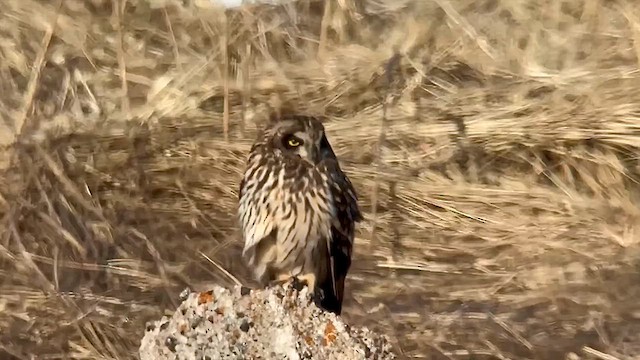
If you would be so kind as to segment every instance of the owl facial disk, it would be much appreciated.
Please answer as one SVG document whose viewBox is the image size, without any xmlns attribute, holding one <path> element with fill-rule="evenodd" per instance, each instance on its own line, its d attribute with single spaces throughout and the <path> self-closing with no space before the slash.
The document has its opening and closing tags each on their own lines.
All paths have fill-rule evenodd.
<svg viewBox="0 0 640 360">
<path fill-rule="evenodd" d="M 291 154 L 295 154 L 312 164 L 317 164 L 321 160 L 319 157 L 319 153 L 317 149 L 317 144 L 304 132 L 296 132 L 292 134 L 286 134 L 282 136 L 282 147 L 285 152 Z"/>
</svg>

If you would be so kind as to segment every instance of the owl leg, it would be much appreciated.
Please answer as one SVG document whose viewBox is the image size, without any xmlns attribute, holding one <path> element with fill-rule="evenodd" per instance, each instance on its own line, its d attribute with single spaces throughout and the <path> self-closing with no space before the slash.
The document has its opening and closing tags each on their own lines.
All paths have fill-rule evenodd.
<svg viewBox="0 0 640 360">
<path fill-rule="evenodd" d="M 304 274 L 295 276 L 289 273 L 280 273 L 274 277 L 274 279 L 269 282 L 268 286 L 281 286 L 290 281 L 296 290 L 301 291 L 304 286 L 306 286 L 312 291 L 314 290 L 316 282 L 315 274 L 309 273 Z"/>
<path fill-rule="evenodd" d="M 311 272 L 309 273 L 303 274 L 296 276 L 296 278 L 302 285 L 306 285 L 312 292 L 315 288 L 316 286 L 316 274 L 315 274 Z"/>
<path fill-rule="evenodd" d="M 294 278 L 293 286 L 300 292 L 306 284 L 311 294 L 311 298 L 314 303 L 320 308 L 322 308 L 321 302 L 324 296 L 322 288 L 316 288 L 317 280 L 318 280 L 316 274 L 312 272 L 301 274 Z"/>
<path fill-rule="evenodd" d="M 297 290 L 301 290 L 302 286 L 306 285 L 309 289 L 310 291 L 314 291 L 316 282 L 316 277 L 314 273 L 310 272 L 311 273 L 300 274 L 295 277 L 297 284 L 301 288 Z"/>
<path fill-rule="evenodd" d="M 294 278 L 291 274 L 285 272 L 283 273 L 278 273 L 278 274 L 274 276 L 274 279 L 270 281 L 268 285 L 269 287 L 276 286 L 281 286 L 290 281 Z"/>
</svg>

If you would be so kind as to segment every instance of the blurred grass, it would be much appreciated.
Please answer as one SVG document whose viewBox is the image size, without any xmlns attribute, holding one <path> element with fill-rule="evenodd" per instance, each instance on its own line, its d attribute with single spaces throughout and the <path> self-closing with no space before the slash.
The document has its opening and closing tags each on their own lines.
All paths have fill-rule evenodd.
<svg viewBox="0 0 640 360">
<path fill-rule="evenodd" d="M 337 155 L 357 188 L 366 219 L 359 228 L 353 269 L 349 276 L 344 316 L 350 323 L 367 326 L 390 335 L 403 357 L 441 359 L 638 359 L 640 354 L 640 191 L 640 71 L 640 6 L 628 1 L 584 0 L 550 1 L 540 0 L 328 1 L 303 0 L 280 6 L 257 5 L 225 11 L 204 0 L 66 1 L 4 0 L 0 21 L 0 161 L 3 171 L 0 187 L 0 354 L 5 358 L 125 359 L 135 357 L 145 322 L 174 307 L 182 287 L 203 288 L 212 283 L 232 284 L 224 269 L 246 284 L 252 284 L 240 260 L 241 245 L 234 221 L 238 182 L 256 128 L 272 108 L 286 107 L 330 117 L 326 127 Z M 395 52 L 401 54 L 389 85 L 383 74 Z M 382 102 L 389 104 L 383 121 Z"/>
</svg>

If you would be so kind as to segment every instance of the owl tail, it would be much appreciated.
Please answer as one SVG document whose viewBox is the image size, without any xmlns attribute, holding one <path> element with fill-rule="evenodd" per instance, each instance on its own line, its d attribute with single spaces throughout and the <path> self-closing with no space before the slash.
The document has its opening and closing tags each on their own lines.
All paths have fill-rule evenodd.
<svg viewBox="0 0 640 360">
<path fill-rule="evenodd" d="M 342 306 L 344 295 L 344 284 L 347 273 L 351 264 L 351 260 L 349 256 L 343 252 L 336 249 L 330 248 L 330 256 L 327 257 L 327 264 L 328 270 L 327 275 L 317 284 L 314 295 L 317 305 L 324 310 L 340 315 L 342 310 Z"/>
</svg>

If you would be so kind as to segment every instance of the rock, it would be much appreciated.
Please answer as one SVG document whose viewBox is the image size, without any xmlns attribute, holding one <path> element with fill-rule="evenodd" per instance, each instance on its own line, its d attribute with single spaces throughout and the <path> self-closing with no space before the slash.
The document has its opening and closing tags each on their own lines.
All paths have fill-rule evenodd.
<svg viewBox="0 0 640 360">
<path fill-rule="evenodd" d="M 139 350 L 140 360 L 185 359 L 201 360 L 236 359 L 378 359 L 383 360 L 396 358 L 386 337 L 375 334 L 365 328 L 350 328 L 336 315 L 319 309 L 311 300 L 306 287 L 297 292 L 290 283 L 260 290 L 252 290 L 238 286 L 232 290 L 217 286 L 206 292 L 181 294 L 186 298 L 171 317 L 165 316 L 160 320 L 148 324 Z"/>
</svg>

